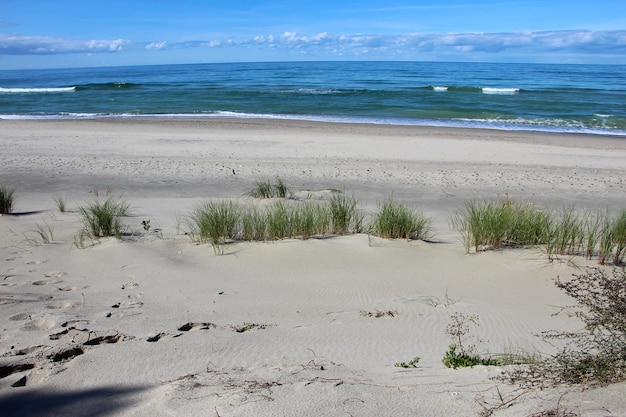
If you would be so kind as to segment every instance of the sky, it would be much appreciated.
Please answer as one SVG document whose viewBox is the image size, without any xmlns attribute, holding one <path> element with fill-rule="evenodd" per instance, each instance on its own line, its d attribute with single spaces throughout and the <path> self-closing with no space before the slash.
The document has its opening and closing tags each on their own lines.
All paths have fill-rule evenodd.
<svg viewBox="0 0 626 417">
<path fill-rule="evenodd" d="M 0 0 L 0 69 L 46 68 L 220 62 L 371 60 L 626 64 L 626 0 L 518 0 L 455 0 L 451 1 L 367 0 L 254 0 L 223 1 L 203 0 Z"/>
</svg>

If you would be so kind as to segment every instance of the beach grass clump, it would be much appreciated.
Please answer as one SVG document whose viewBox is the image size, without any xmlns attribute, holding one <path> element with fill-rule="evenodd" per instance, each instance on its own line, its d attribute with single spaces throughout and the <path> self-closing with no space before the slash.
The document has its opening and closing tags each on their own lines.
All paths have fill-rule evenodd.
<svg viewBox="0 0 626 417">
<path fill-rule="evenodd" d="M 14 200 L 14 195 L 15 189 L 9 187 L 3 184 L 0 184 L 0 214 L 9 214 L 13 212 Z"/>
<path fill-rule="evenodd" d="M 291 237 L 299 237 L 303 239 L 308 239 L 314 236 L 322 236 L 328 234 L 331 229 L 332 219 L 331 212 L 328 205 L 311 202 L 306 202 L 295 207 L 292 216 L 292 221 L 293 233 Z"/>
<path fill-rule="evenodd" d="M 487 249 L 496 249 L 506 245 L 536 245 L 542 243 L 545 238 L 546 230 L 553 222 L 552 215 L 548 212 L 540 210 L 533 204 L 516 203 L 507 198 L 503 200 L 473 201 L 468 202 L 463 209 L 456 212 L 452 219 L 452 226 L 461 232 L 467 254 L 473 246 L 475 252 Z"/>
<path fill-rule="evenodd" d="M 231 201 L 221 201 L 219 202 L 210 202 L 197 206 L 193 211 L 189 218 L 190 233 L 193 239 L 201 243 L 209 242 L 217 253 L 224 254 L 225 246 L 230 240 L 238 239 L 239 221 L 241 214 L 241 207 L 237 204 Z"/>
<path fill-rule="evenodd" d="M 87 206 L 83 206 L 79 207 L 79 212 L 83 221 L 83 229 L 81 233 L 91 238 L 106 237 L 121 237 L 122 231 L 122 218 L 129 215 L 130 204 L 121 199 L 113 197 L 109 194 L 105 201 L 101 201 L 97 195 L 95 200 Z"/>
<path fill-rule="evenodd" d="M 266 228 L 267 224 L 266 223 L 265 213 L 257 208 L 255 205 L 250 207 L 246 207 L 241 210 L 240 223 L 240 237 L 245 241 L 261 241 L 265 240 L 267 231 Z"/>
<path fill-rule="evenodd" d="M 262 199 L 271 198 L 286 198 L 290 196 L 291 192 L 281 178 L 277 178 L 275 184 L 270 180 L 265 180 L 257 181 L 252 189 L 244 194 L 249 197 Z"/>
<path fill-rule="evenodd" d="M 363 224 L 364 216 L 358 208 L 358 200 L 353 196 L 349 196 L 344 193 L 334 193 L 328 201 L 328 213 L 332 227 L 330 233 L 338 235 L 342 235 L 350 233 L 360 233 L 363 229 Z"/>
<path fill-rule="evenodd" d="M 583 215 L 570 208 L 562 211 L 552 223 L 546 229 L 544 242 L 548 256 L 551 260 L 554 255 L 575 255 L 583 252 L 588 253 L 582 248 L 585 241 L 585 231 L 589 232 Z"/>
<path fill-rule="evenodd" d="M 624 209 L 619 217 L 613 221 L 607 220 L 604 225 L 600 233 L 599 244 L 599 264 L 606 264 L 608 259 L 615 265 L 620 265 L 624 264 L 624 258 L 626 255 L 626 209 Z"/>
<path fill-rule="evenodd" d="M 294 211 L 293 207 L 286 205 L 283 201 L 278 201 L 271 205 L 266 211 L 267 237 L 272 240 L 278 240 L 292 237 L 294 233 L 293 229 Z"/>
<path fill-rule="evenodd" d="M 265 211 L 266 237 L 269 240 L 277 240 L 291 238 L 309 239 L 313 236 L 326 234 L 330 226 L 330 219 L 327 208 L 323 205 L 312 202 L 307 202 L 301 203 L 277 201 L 269 206 Z"/>
<path fill-rule="evenodd" d="M 414 209 L 401 202 L 395 201 L 391 197 L 380 205 L 378 211 L 374 216 L 371 225 L 372 234 L 382 238 L 395 239 L 426 239 L 430 236 L 431 230 L 431 219 L 424 216 L 421 212 Z"/>
</svg>

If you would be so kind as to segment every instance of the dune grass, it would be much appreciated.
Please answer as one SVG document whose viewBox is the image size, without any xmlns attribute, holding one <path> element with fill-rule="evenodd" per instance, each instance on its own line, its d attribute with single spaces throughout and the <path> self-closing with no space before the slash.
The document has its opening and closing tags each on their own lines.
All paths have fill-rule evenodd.
<svg viewBox="0 0 626 417">
<path fill-rule="evenodd" d="M 431 231 L 431 219 L 426 217 L 420 212 L 415 210 L 403 203 L 389 198 L 379 206 L 378 212 L 374 216 L 372 223 L 370 227 L 373 234 L 381 238 L 394 239 L 426 239 L 430 237 Z"/>
<path fill-rule="evenodd" d="M 12 213 L 13 209 L 14 201 L 14 195 L 15 189 L 14 189 L 0 183 L 0 214 L 8 214 Z"/>
<path fill-rule="evenodd" d="M 79 212 L 83 221 L 83 229 L 80 233 L 91 238 L 106 237 L 121 237 L 123 224 L 121 219 L 129 215 L 130 204 L 121 199 L 115 198 L 108 193 L 106 200 L 101 201 L 97 195 L 94 201 L 86 207 L 82 206 L 79 207 Z"/>
<path fill-rule="evenodd" d="M 560 211 L 553 211 L 542 209 L 531 203 L 516 203 L 508 199 L 489 201 L 469 201 L 463 209 L 456 211 L 451 220 L 451 226 L 460 232 L 467 254 L 473 248 L 475 252 L 500 248 L 504 246 L 543 246 L 550 260 L 563 255 L 571 256 L 578 255 L 590 258 L 597 256 L 601 264 L 608 262 L 618 265 L 623 263 L 626 255 L 626 210 L 616 219 L 611 219 L 601 213 L 579 212 L 571 208 Z"/>
<path fill-rule="evenodd" d="M 193 237 L 193 239 L 201 243 L 209 242 L 217 254 L 224 254 L 224 246 L 228 241 L 237 238 L 237 228 L 241 213 L 240 206 L 232 202 L 225 201 L 219 202 L 210 202 L 197 206 L 191 214 L 189 218 L 190 233 Z"/>
<path fill-rule="evenodd" d="M 553 221 L 551 214 L 540 210 L 532 204 L 515 203 L 509 199 L 490 201 L 469 201 L 462 210 L 456 212 L 452 219 L 452 226 L 461 232 L 465 248 L 468 254 L 472 246 L 476 252 L 489 248 L 497 249 L 505 245 L 534 245 L 542 243 L 545 237 L 545 231 L 549 228 Z"/>
<path fill-rule="evenodd" d="M 332 226 L 332 234 L 341 235 L 351 233 L 360 233 L 363 229 L 363 223 L 364 217 L 362 213 L 358 208 L 358 202 L 354 196 L 349 196 L 342 192 L 333 194 L 328 202 L 328 207 L 330 219 Z"/>
<path fill-rule="evenodd" d="M 57 208 L 60 213 L 63 213 L 67 211 L 67 197 L 61 195 L 59 196 L 54 197 L 54 201 Z"/>
<path fill-rule="evenodd" d="M 381 206 L 379 212 L 374 215 L 374 225 L 365 225 L 365 216 L 354 197 L 340 193 L 334 193 L 329 199 L 320 201 L 277 200 L 263 208 L 253 204 L 243 204 L 232 201 L 210 202 L 196 207 L 187 218 L 188 233 L 193 240 L 199 243 L 210 243 L 218 254 L 224 254 L 226 244 L 232 241 L 267 241 L 294 238 L 302 239 L 360 233 L 365 230 L 384 238 L 424 239 L 430 235 L 430 219 L 425 217 L 421 213 L 391 199 Z"/>
<path fill-rule="evenodd" d="M 265 180 L 257 181 L 252 189 L 245 193 L 246 196 L 254 198 L 287 198 L 292 194 L 284 182 L 278 177 L 275 184 L 270 180 Z"/>
</svg>

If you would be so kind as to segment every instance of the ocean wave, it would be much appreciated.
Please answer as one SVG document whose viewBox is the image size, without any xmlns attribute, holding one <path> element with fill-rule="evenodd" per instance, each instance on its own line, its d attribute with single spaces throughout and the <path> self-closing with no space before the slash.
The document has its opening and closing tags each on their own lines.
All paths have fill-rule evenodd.
<svg viewBox="0 0 626 417">
<path fill-rule="evenodd" d="M 25 93 L 49 93 L 68 92 L 72 92 L 76 90 L 76 87 L 72 86 L 70 87 L 53 87 L 31 88 L 4 88 L 0 87 L 0 93 L 16 94 Z"/>
<path fill-rule="evenodd" d="M 499 88 L 483 87 L 482 89 L 482 93 L 484 94 L 501 95 L 511 95 L 518 94 L 521 90 L 517 88 Z"/>
<path fill-rule="evenodd" d="M 342 92 L 340 91 L 335 89 L 317 88 L 298 88 L 296 92 L 301 94 L 322 95 L 335 94 L 339 94 Z"/>
<path fill-rule="evenodd" d="M 494 95 L 512 95 L 520 93 L 521 89 L 517 88 L 508 88 L 486 87 L 460 86 L 430 86 L 429 89 L 438 92 L 459 92 L 478 93 Z"/>
<path fill-rule="evenodd" d="M 127 89 L 134 88 L 138 86 L 138 84 L 122 82 L 108 82 L 104 83 L 99 83 L 83 84 L 76 87 L 77 91 L 92 90 L 112 90 Z"/>
</svg>

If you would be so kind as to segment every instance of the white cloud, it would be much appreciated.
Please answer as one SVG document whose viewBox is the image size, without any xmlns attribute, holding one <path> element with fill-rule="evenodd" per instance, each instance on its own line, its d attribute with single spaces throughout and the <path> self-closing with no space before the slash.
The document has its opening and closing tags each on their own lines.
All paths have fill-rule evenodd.
<svg viewBox="0 0 626 417">
<path fill-rule="evenodd" d="M 623 62 L 626 51 L 626 30 L 606 31 L 560 31 L 480 33 L 413 33 L 398 35 L 358 34 L 331 34 L 325 31 L 308 36 L 289 31 L 278 34 L 264 34 L 245 39 L 211 39 L 183 42 L 158 41 L 142 44 L 121 39 L 111 40 L 77 40 L 48 37 L 34 37 L 0 34 L 0 55 L 32 55 L 118 52 L 123 50 L 130 51 L 134 48 L 149 50 L 162 50 L 204 48 L 244 48 L 261 52 L 265 49 L 288 54 L 292 52 L 300 54 L 306 53 L 321 59 L 334 57 L 351 58 L 369 54 L 378 58 L 390 57 L 412 59 L 421 57 L 458 58 L 482 56 L 484 60 L 499 56 L 556 56 L 560 54 L 587 56 L 590 61 L 594 55 L 613 56 L 615 61 Z"/>
<path fill-rule="evenodd" d="M 159 41 L 161 42 L 156 42 L 150 43 L 144 47 L 146 48 L 144 49 L 151 50 L 161 50 L 166 48 L 167 46 L 167 42 L 165 41 Z"/>
<path fill-rule="evenodd" d="M 131 42 L 122 39 L 110 40 L 77 40 L 49 37 L 33 36 L 8 35 L 0 33 L 0 54 L 13 55 L 46 55 L 57 54 L 90 53 L 119 52 L 126 46 Z"/>
</svg>

